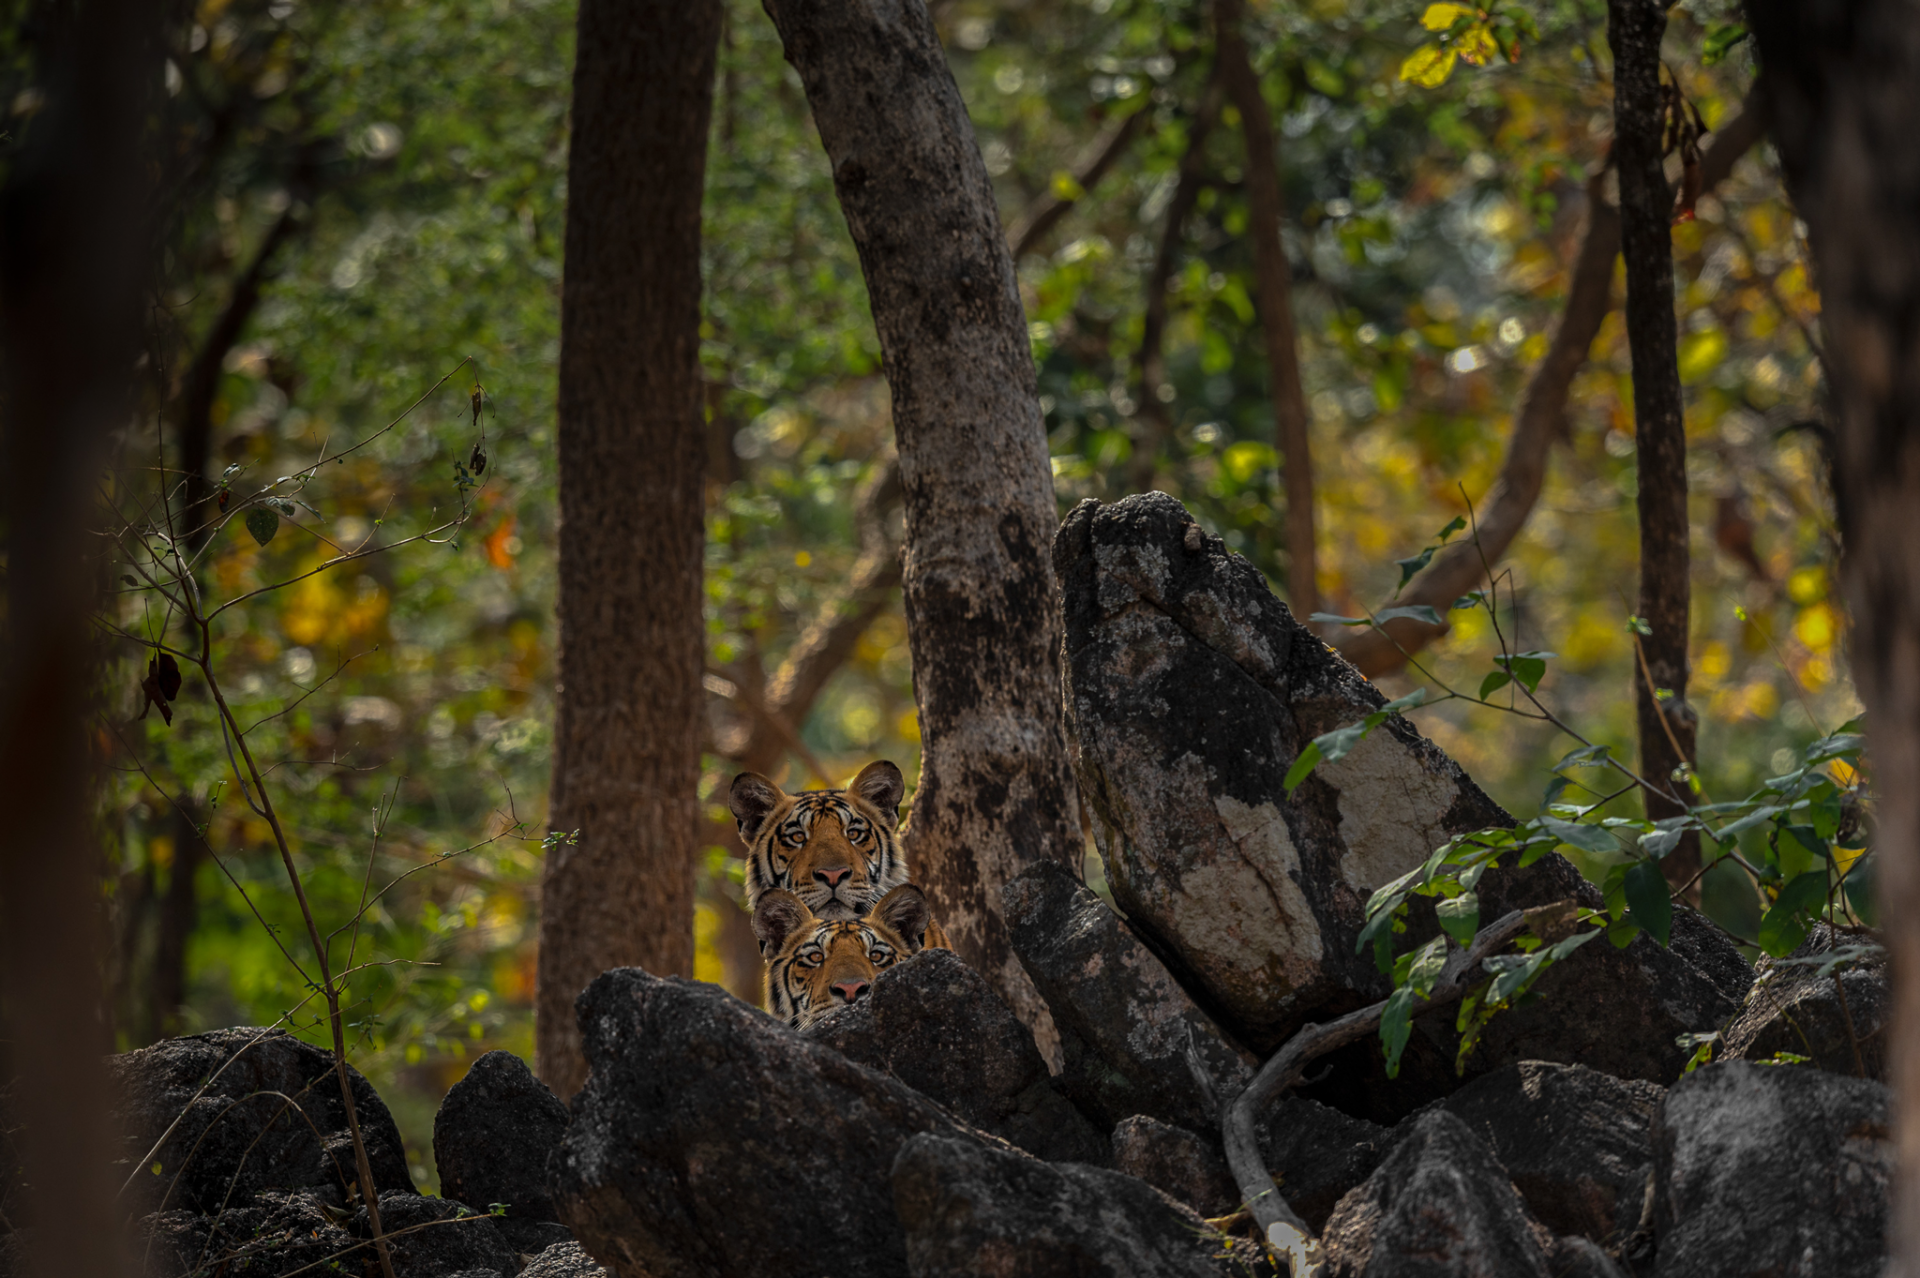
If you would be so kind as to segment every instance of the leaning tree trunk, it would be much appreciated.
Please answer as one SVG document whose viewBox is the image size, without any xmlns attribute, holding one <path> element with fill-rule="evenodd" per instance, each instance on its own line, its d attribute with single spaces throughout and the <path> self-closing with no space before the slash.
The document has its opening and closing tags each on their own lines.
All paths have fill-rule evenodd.
<svg viewBox="0 0 1920 1278">
<path fill-rule="evenodd" d="M 1900 1168 L 1890 1229 L 1896 1273 L 1920 1274 L 1920 788 L 1913 784 L 1920 771 L 1920 542 L 1914 533 L 1914 511 L 1920 508 L 1920 163 L 1912 142 L 1920 128 L 1920 14 L 1900 0 L 1864 0 L 1816 6 L 1772 0 L 1749 0 L 1748 9 L 1772 106 L 1773 134 L 1797 209 L 1809 227 L 1838 420 L 1834 475 L 1853 625 L 1852 674 L 1868 713 L 1866 730 L 1875 788 L 1881 919 L 1895 962 L 1894 1040 L 1888 1052 L 1898 1096 Z"/>
<path fill-rule="evenodd" d="M 700 212 L 721 6 L 718 0 L 583 0 L 578 21 L 566 239 L 559 388 L 561 653 L 550 827 L 556 834 L 543 871 L 536 1023 L 539 1073 L 563 1097 L 577 1091 L 587 1076 L 572 1004 L 586 984 L 607 967 L 637 964 L 657 974 L 690 974 L 702 707 L 703 400 L 698 368 Z"/>
<path fill-rule="evenodd" d="M 1651 632 L 1639 640 L 1645 661 L 1636 661 L 1635 683 L 1641 775 L 1661 792 L 1646 795 L 1647 816 L 1658 819 L 1685 812 L 1686 788 L 1671 775 L 1694 756 L 1695 716 L 1686 703 L 1690 591 L 1685 428 L 1678 367 L 1671 242 L 1673 193 L 1663 171 L 1664 98 L 1660 81 L 1660 45 L 1667 21 L 1663 0 L 1609 0 L 1609 40 L 1615 60 L 1615 157 L 1619 173 L 1622 246 L 1627 278 L 1627 318 L 1636 430 L 1641 571 L 1638 612 Z M 1698 836 L 1690 836 L 1663 864 L 1671 881 L 1686 882 L 1698 868 Z"/>
<path fill-rule="evenodd" d="M 1023 866 L 1043 858 L 1077 866 L 1083 845 L 1062 720 L 1056 590 L 1047 553 L 1058 517 L 1025 320 L 991 188 L 965 108 L 922 0 L 765 0 L 807 93 L 865 275 L 891 390 L 906 514 L 903 589 L 924 761 L 907 844 L 909 863 L 956 947 L 1047 1041 L 1053 1034 L 1043 1006 L 1012 954 L 1002 919 L 1001 886 Z"/>
<path fill-rule="evenodd" d="M 92 819 L 90 714 L 98 677 L 96 632 L 89 621 L 104 575 L 88 525 L 96 510 L 108 432 L 126 427 L 135 413 L 130 382 L 139 348 L 152 193 L 147 169 L 145 115 L 158 95 L 161 7 L 130 0 L 83 0 L 73 5 L 46 6 L 26 43 L 45 108 L 30 120 L 20 116 L 0 202 L 0 367 L 4 393 L 5 661 L 0 667 L 0 775 L 11 797 L 0 859 L 0 1067 L 12 1079 L 9 1109 L 24 1125 L 13 1135 L 35 1219 L 13 1271 L 44 1277 L 106 1278 L 126 1272 L 114 1196 L 113 1135 L 100 985 L 102 856 Z"/>
</svg>

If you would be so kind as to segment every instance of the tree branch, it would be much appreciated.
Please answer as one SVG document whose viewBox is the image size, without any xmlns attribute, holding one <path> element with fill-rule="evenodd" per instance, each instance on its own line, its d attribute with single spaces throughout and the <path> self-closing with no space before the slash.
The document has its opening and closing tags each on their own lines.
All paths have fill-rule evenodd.
<svg viewBox="0 0 1920 1278">
<path fill-rule="evenodd" d="M 1098 183 L 1149 123 L 1150 105 L 1143 105 L 1109 126 L 1096 141 L 1090 158 L 1072 176 L 1075 192 L 1066 193 L 1053 189 L 1029 206 L 1006 232 L 1015 261 L 1033 251 L 1044 238 Z"/>
</svg>

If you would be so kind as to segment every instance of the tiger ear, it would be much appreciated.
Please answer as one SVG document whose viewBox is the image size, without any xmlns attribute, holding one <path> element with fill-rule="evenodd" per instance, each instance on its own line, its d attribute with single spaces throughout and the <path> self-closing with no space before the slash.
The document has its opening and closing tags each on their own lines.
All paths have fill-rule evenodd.
<svg viewBox="0 0 1920 1278">
<path fill-rule="evenodd" d="M 880 810 L 890 823 L 897 823 L 899 805 L 904 795 L 904 780 L 900 770 L 892 761 L 880 760 L 869 764 L 858 773 L 848 788 L 852 793 Z"/>
<path fill-rule="evenodd" d="M 906 944 L 909 952 L 918 952 L 924 948 L 925 934 L 929 926 L 930 908 L 921 890 L 911 884 L 902 884 L 888 891 L 873 908 L 872 915 L 896 933 Z"/>
<path fill-rule="evenodd" d="M 729 795 L 729 807 L 736 820 L 742 841 L 750 844 L 757 836 L 771 811 L 787 797 L 772 781 L 757 772 L 742 772 L 732 780 Z"/>
<path fill-rule="evenodd" d="M 775 889 L 761 895 L 752 915 L 751 924 L 763 956 L 777 955 L 790 938 L 804 926 L 814 920 L 814 916 L 797 896 L 782 889 Z"/>
</svg>

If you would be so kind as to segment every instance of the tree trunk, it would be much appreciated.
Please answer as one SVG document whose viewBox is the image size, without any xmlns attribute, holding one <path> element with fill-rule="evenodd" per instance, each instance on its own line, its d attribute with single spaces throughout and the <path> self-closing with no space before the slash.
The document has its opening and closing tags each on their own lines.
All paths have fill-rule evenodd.
<svg viewBox="0 0 1920 1278">
<path fill-rule="evenodd" d="M 717 0 L 649 0 L 639 5 L 583 0 L 577 28 L 559 387 L 561 649 L 550 828 L 563 837 L 549 849 L 543 873 L 536 1021 L 539 1075 L 564 1098 L 586 1080 L 572 1003 L 587 983 L 608 967 L 637 964 L 658 975 L 691 973 L 702 700 L 703 404 L 698 362 L 700 212 L 721 7 Z"/>
<path fill-rule="evenodd" d="M 146 284 L 152 195 L 147 166 L 146 113 L 159 96 L 161 8 L 131 0 L 85 0 L 69 6 L 41 6 L 26 45 L 45 104 L 39 115 L 14 123 L 19 139 L 0 196 L 0 372 L 4 397 L 5 656 L 0 685 L 0 775 L 8 790 L 9 833 L 0 846 L 0 1010 L 13 1082 L 10 1109 L 26 1121 L 14 1138 L 37 1215 L 20 1273 L 105 1278 L 125 1272 L 115 1181 L 100 972 L 104 934 L 99 887 L 104 866 L 93 828 L 89 718 L 98 677 L 96 633 L 89 621 L 104 574 L 91 536 L 107 435 L 132 419 L 131 377 L 140 347 L 141 298 Z"/>
<path fill-rule="evenodd" d="M 1281 238 L 1284 211 L 1271 113 L 1243 42 L 1241 0 L 1215 0 L 1214 10 L 1219 67 L 1228 98 L 1239 111 L 1247 158 L 1246 185 L 1249 208 L 1248 234 L 1253 240 L 1258 307 L 1267 345 L 1276 437 L 1286 496 L 1286 533 L 1288 557 L 1288 603 L 1303 623 L 1318 607 L 1314 487 L 1307 411 L 1298 362 L 1296 328 L 1290 302 L 1290 267 Z"/>
<path fill-rule="evenodd" d="M 1047 552 L 1058 519 L 1025 319 L 989 181 L 960 95 L 922 0 L 765 0 L 807 94 L 867 282 L 892 395 L 905 507 L 903 593 L 923 748 L 922 773 L 906 842 L 909 864 L 955 946 L 1050 1044 L 1054 1035 L 1044 1007 L 1010 950 L 1002 915 L 1001 886 L 1022 867 L 1041 858 L 1078 866 L 1083 847 L 1062 719 L 1057 593 Z"/>
<path fill-rule="evenodd" d="M 1881 893 L 1879 917 L 1894 958 L 1896 1006 L 1888 1059 L 1893 1065 L 1901 1167 L 1891 1206 L 1892 1273 L 1920 1274 L 1920 790 L 1912 782 L 1920 773 L 1920 541 L 1914 534 L 1914 511 L 1920 508 L 1920 167 L 1914 163 L 1913 139 L 1920 128 L 1920 22 L 1910 4 L 1865 0 L 1822 6 L 1751 0 L 1748 9 L 1773 110 L 1773 135 L 1797 209 L 1809 227 L 1838 420 L 1834 474 L 1852 624 L 1852 668 L 1858 693 L 1869 710 L 1866 729 L 1876 800 L 1876 837 Z"/>
<path fill-rule="evenodd" d="M 1648 816 L 1657 820 L 1685 811 L 1686 789 L 1671 773 L 1694 756 L 1695 716 L 1685 701 L 1688 667 L 1690 585 L 1685 428 L 1678 367 L 1671 242 L 1673 195 L 1662 164 L 1665 109 L 1660 77 L 1660 45 L 1667 21 L 1662 0 L 1609 0 L 1609 42 L 1614 55 L 1616 163 L 1619 171 L 1622 243 L 1627 282 L 1627 316 L 1636 428 L 1641 573 L 1638 612 L 1651 632 L 1639 641 L 1645 661 L 1636 663 L 1635 688 L 1641 776 L 1682 802 L 1651 793 L 1645 797 Z M 1662 864 L 1671 882 L 1690 881 L 1699 865 L 1697 837 L 1689 836 Z"/>
</svg>

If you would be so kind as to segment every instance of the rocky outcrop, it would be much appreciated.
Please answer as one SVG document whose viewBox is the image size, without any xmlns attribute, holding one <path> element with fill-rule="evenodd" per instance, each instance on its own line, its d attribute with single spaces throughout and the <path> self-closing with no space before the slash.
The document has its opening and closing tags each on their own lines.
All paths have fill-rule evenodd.
<svg viewBox="0 0 1920 1278">
<path fill-rule="evenodd" d="M 893 1205 L 906 1235 L 907 1271 L 916 1278 L 1223 1278 L 1233 1271 L 1220 1237 L 1195 1214 L 1133 1177 L 1077 1164 L 1049 1164 L 968 1140 L 928 1133 L 904 1141 L 893 1170 Z"/>
<path fill-rule="evenodd" d="M 1832 1072 L 1886 1081 L 1886 1031 L 1890 1012 L 1888 958 L 1883 951 L 1836 963 L 1832 971 L 1821 975 L 1819 962 L 1839 948 L 1864 947 L 1864 938 L 1836 931 L 1829 924 L 1819 922 L 1786 962 L 1763 958 L 1742 1014 L 1725 1032 L 1723 1058 L 1762 1061 L 1784 1052 L 1807 1057 L 1812 1064 Z"/>
<path fill-rule="evenodd" d="M 1116 1125 L 1111 1136 L 1113 1166 L 1117 1171 L 1139 1179 L 1209 1218 L 1227 1214 L 1241 1199 L 1216 1137 L 1202 1135 L 1138 1114 Z"/>
<path fill-rule="evenodd" d="M 1877 1278 L 1885 1264 L 1888 1188 L 1896 1163 L 1890 1136 L 1891 1092 L 1878 1083 L 1799 1066 L 1772 1067 L 1732 1060 L 1699 1069 L 1672 1086 L 1658 1110 L 1653 1128 L 1654 1186 L 1650 1272 L 1660 1278 L 1710 1274 L 1805 1274 L 1831 1278 Z"/>
<path fill-rule="evenodd" d="M 518 1278 L 611 1278 L 608 1271 L 591 1258 L 576 1242 L 554 1244 L 534 1257 Z"/>
<path fill-rule="evenodd" d="M 1343 1195 L 1367 1180 L 1395 1144 L 1394 1131 L 1302 1097 L 1284 1097 L 1256 1134 L 1266 1165 L 1291 1209 L 1313 1229 L 1322 1229 Z"/>
<path fill-rule="evenodd" d="M 1053 547 L 1065 608 L 1069 720 L 1076 770 L 1102 825 L 1109 881 L 1129 924 L 1228 1031 L 1259 1052 L 1270 1051 L 1310 1018 L 1385 996 L 1389 986 L 1355 943 L 1372 890 L 1412 868 L 1452 835 L 1512 821 L 1444 754 L 1401 717 L 1387 720 L 1340 762 L 1324 764 L 1289 796 L 1282 780 L 1301 749 L 1318 734 L 1355 722 L 1385 703 L 1376 689 L 1295 620 L 1253 567 L 1199 527 L 1174 498 L 1152 492 L 1106 506 L 1084 501 L 1064 522 Z M 1593 945 L 1544 980 L 1539 1004 L 1495 1020 L 1474 1060 L 1478 1070 L 1525 1058 L 1580 1061 L 1622 1076 L 1669 1078 L 1685 1063 L 1674 1037 L 1726 1021 L 1748 982 L 1733 943 L 1681 910 L 1671 951 L 1643 938 L 1624 951 Z M 1571 897 L 1598 904 L 1598 896 L 1563 859 L 1551 855 L 1527 870 L 1490 874 L 1481 882 L 1482 917 Z M 1442 1070 L 1415 1070 L 1397 1102 L 1374 1107 L 1397 1113 L 1452 1088 Z M 1451 1026 L 1437 1019 L 1422 1032 L 1445 1038 Z M 1442 1042 L 1433 1059 L 1452 1059 Z"/>
<path fill-rule="evenodd" d="M 877 975 L 867 996 L 801 1031 L 804 1037 L 833 1046 L 852 1061 L 888 1074 L 935 1101 L 969 1125 L 994 1134 L 1044 1159 L 1104 1163 L 1107 1159 L 1106 1142 L 1055 1085 L 1029 1031 L 983 977 L 948 949 L 927 950 Z"/>
<path fill-rule="evenodd" d="M 446 1095 L 435 1118 L 433 1148 L 443 1196 L 485 1211 L 504 1203 L 506 1213 L 495 1222 L 517 1252 L 535 1254 L 568 1237 L 556 1214 L 547 1185 L 548 1163 L 569 1122 L 568 1110 L 517 1056 L 504 1050 L 483 1054 Z"/>
<path fill-rule="evenodd" d="M 520 1256 L 502 1236 L 493 1218 L 456 1202 L 401 1193 L 381 1194 L 380 1206 L 383 1229 L 389 1236 L 396 1274 L 404 1278 L 479 1278 L 488 1273 L 513 1278 L 521 1266 Z M 355 1211 L 350 1228 L 359 1239 L 371 1238 L 365 1207 Z"/>
<path fill-rule="evenodd" d="M 1621 1247 L 1639 1223 L 1652 1164 L 1651 1122 L 1666 1090 L 1645 1080 L 1621 1080 L 1584 1067 L 1529 1061 L 1501 1068 L 1470 1083 L 1441 1104 L 1486 1140 L 1535 1218 L 1558 1234 L 1579 1235 L 1608 1247 Z"/>
<path fill-rule="evenodd" d="M 1063 866 L 1041 861 L 1021 873 L 1004 890 L 1004 912 L 1014 950 L 1048 1005 L 1061 1036 L 1064 1065 L 1060 1081 L 1074 1102 L 1108 1129 L 1126 1117 L 1142 1113 L 1173 1125 L 1208 1131 L 1217 1129 L 1216 1106 L 1200 1089 L 1187 1062 L 1188 1044 L 1195 1044 L 1220 1096 L 1236 1093 L 1250 1077 L 1248 1062 L 1126 923 Z"/>
<path fill-rule="evenodd" d="M 135 1177 L 133 1189 L 149 1207 L 208 1213 L 250 1202 L 262 1192 L 298 1190 L 342 1191 L 356 1182 L 355 1159 L 331 1055 L 279 1030 L 240 1028 L 163 1041 L 148 1048 L 111 1058 L 110 1067 L 121 1102 L 119 1113 L 127 1158 L 158 1167 L 157 1173 Z M 361 1075 L 349 1070 L 354 1102 L 376 1186 L 381 1192 L 413 1190 L 398 1129 L 384 1103 Z"/>
</svg>

